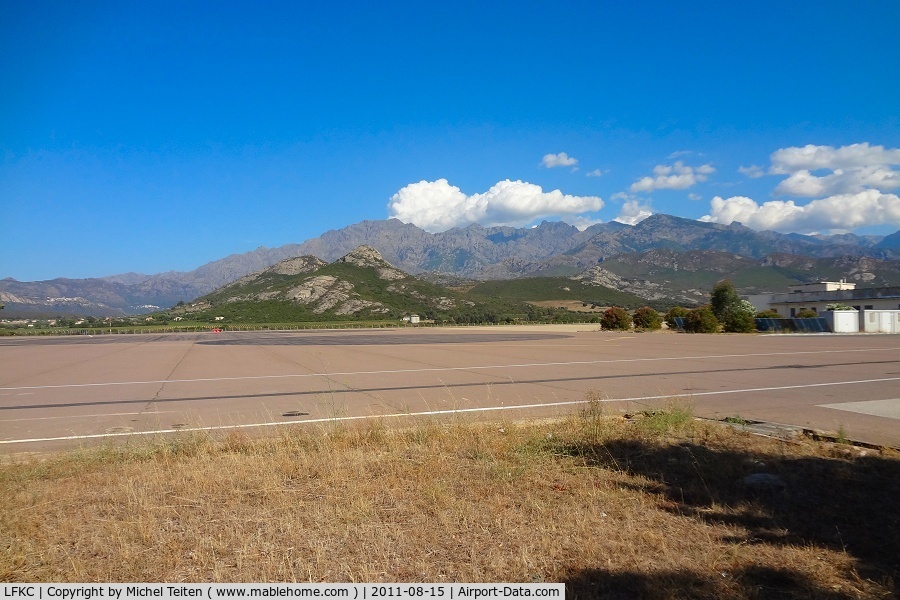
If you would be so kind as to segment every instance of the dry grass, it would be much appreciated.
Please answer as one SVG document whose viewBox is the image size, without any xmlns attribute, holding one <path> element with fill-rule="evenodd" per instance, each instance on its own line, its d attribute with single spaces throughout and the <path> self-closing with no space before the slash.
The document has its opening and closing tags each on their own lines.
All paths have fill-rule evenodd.
<svg viewBox="0 0 900 600">
<path fill-rule="evenodd" d="M 630 422 L 604 416 L 594 403 L 582 415 L 558 422 L 477 424 L 428 422 L 406 429 L 375 421 L 363 428 L 289 429 L 275 439 L 254 440 L 237 434 L 220 439 L 190 436 L 137 447 L 109 447 L 8 464 L 0 468 L 0 578 L 4 581 L 430 581 L 566 581 L 570 598 L 889 598 L 898 591 L 900 458 L 887 452 L 846 450 L 813 441 L 781 442 L 689 419 L 677 408 Z M 784 479 L 787 491 L 751 492 L 741 483 L 744 476 L 762 469 Z"/>
<path fill-rule="evenodd" d="M 540 307 L 549 308 L 562 308 L 572 312 L 589 313 L 603 313 L 608 307 L 595 306 L 592 308 L 592 303 L 585 303 L 579 300 L 561 300 L 531 301 L 530 304 Z"/>
</svg>

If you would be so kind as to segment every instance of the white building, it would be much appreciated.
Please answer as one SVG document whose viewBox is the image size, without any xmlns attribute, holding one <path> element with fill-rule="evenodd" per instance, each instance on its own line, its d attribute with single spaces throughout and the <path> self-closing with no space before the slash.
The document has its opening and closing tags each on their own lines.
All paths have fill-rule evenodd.
<svg viewBox="0 0 900 600">
<path fill-rule="evenodd" d="M 776 293 L 752 295 L 747 298 L 758 311 L 775 310 L 783 317 L 794 317 L 804 308 L 820 313 L 826 312 L 828 304 L 842 304 L 853 308 L 861 312 L 869 310 L 900 310 L 900 286 L 873 288 L 856 288 L 856 283 L 820 281 L 820 282 L 792 285 L 788 293 Z"/>
</svg>

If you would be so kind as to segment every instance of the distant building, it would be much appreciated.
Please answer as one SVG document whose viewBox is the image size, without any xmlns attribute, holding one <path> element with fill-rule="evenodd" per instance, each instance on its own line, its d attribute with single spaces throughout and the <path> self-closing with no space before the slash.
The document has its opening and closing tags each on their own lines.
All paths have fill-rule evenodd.
<svg viewBox="0 0 900 600">
<path fill-rule="evenodd" d="M 820 281 L 812 283 L 792 285 L 789 293 L 776 293 L 752 295 L 747 298 L 758 311 L 775 310 L 783 317 L 794 317 L 804 308 L 820 313 L 826 311 L 829 304 L 841 304 L 849 306 L 859 311 L 874 310 L 900 310 L 900 286 L 869 288 L 856 288 L 856 283 Z"/>
</svg>

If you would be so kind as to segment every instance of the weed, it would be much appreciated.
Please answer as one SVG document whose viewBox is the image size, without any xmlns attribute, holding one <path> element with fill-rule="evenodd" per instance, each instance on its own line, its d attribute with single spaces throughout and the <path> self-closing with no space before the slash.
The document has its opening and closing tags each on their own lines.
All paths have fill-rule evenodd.
<svg viewBox="0 0 900 600">
<path fill-rule="evenodd" d="M 660 435 L 682 432 L 686 431 L 693 421 L 693 409 L 689 406 L 673 402 L 667 408 L 659 410 L 647 410 L 640 413 L 642 417 L 638 422 L 638 427 L 645 432 Z"/>
<path fill-rule="evenodd" d="M 848 436 L 848 433 L 844 425 L 840 425 L 837 431 L 835 441 L 840 444 L 850 444 L 851 442 Z"/>
<path fill-rule="evenodd" d="M 725 417 L 724 422 L 737 425 L 747 425 L 751 422 L 747 420 L 738 415 L 734 415 L 736 416 Z"/>
</svg>

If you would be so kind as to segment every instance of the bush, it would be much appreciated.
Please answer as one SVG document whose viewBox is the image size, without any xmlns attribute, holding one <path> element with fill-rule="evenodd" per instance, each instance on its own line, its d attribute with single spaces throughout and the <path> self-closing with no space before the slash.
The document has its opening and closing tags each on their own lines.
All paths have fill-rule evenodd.
<svg viewBox="0 0 900 600">
<path fill-rule="evenodd" d="M 827 305 L 827 310 L 831 311 L 852 310 L 857 310 L 852 307 L 841 303 L 833 303 Z"/>
<path fill-rule="evenodd" d="M 755 320 L 756 309 L 751 303 L 745 300 L 740 300 L 727 308 L 723 322 L 725 332 L 742 333 L 748 333 L 756 330 Z"/>
<path fill-rule="evenodd" d="M 674 318 L 686 318 L 690 311 L 686 308 L 677 306 L 672 308 L 665 314 L 664 319 L 665 322 L 670 329 L 676 329 L 677 327 Z"/>
<path fill-rule="evenodd" d="M 809 309 L 805 308 L 800 310 L 797 314 L 797 318 L 818 318 L 819 316 L 816 311 Z"/>
<path fill-rule="evenodd" d="M 631 328 L 632 322 L 632 317 L 627 311 L 622 308 L 613 306 L 607 309 L 601 318 L 601 325 L 603 329 L 618 330 L 627 330 Z"/>
<path fill-rule="evenodd" d="M 780 314 L 774 310 L 770 309 L 762 312 L 759 312 L 756 316 L 756 318 L 765 318 L 778 319 L 782 318 Z"/>
<path fill-rule="evenodd" d="M 661 329 L 662 320 L 658 312 L 650 307 L 645 306 L 636 310 L 633 317 L 634 326 L 641 329 L 656 330 Z"/>
<path fill-rule="evenodd" d="M 714 333 L 718 332 L 719 324 L 710 306 L 704 306 L 689 311 L 685 323 L 685 331 L 692 333 Z"/>
<path fill-rule="evenodd" d="M 711 298 L 711 309 L 716 318 L 721 322 L 725 322 L 729 313 L 742 302 L 732 283 L 727 279 L 719 282 L 714 286 Z"/>
</svg>

